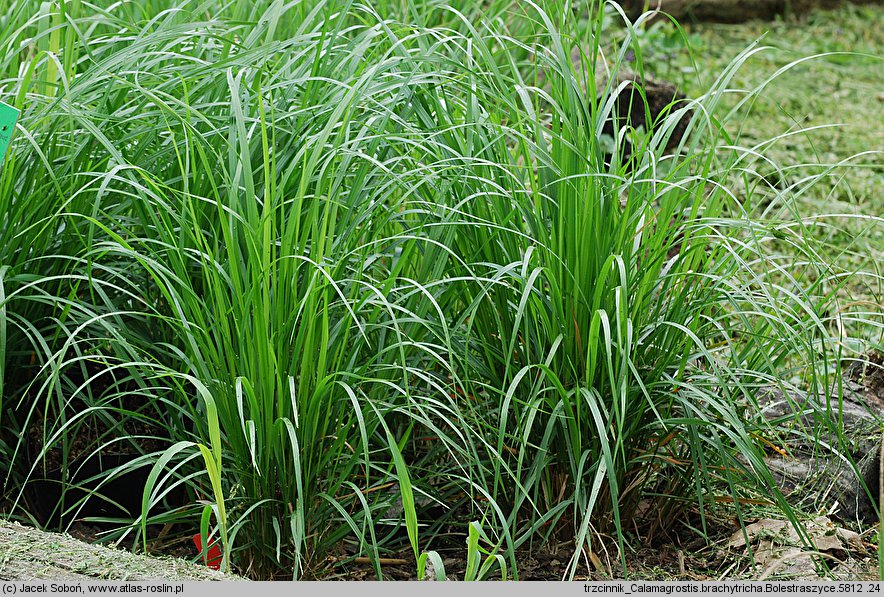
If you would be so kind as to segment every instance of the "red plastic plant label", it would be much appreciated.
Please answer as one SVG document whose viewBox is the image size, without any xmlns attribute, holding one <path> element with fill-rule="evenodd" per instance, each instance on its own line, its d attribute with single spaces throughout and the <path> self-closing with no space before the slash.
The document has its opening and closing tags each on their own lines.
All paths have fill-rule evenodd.
<svg viewBox="0 0 884 597">
<path fill-rule="evenodd" d="M 203 548 L 202 539 L 200 534 L 195 534 L 193 537 L 194 544 L 203 557 L 203 560 L 207 566 L 215 570 L 220 570 L 222 559 L 222 554 L 220 549 L 216 542 L 210 540 L 207 553 L 203 554 Z"/>
</svg>

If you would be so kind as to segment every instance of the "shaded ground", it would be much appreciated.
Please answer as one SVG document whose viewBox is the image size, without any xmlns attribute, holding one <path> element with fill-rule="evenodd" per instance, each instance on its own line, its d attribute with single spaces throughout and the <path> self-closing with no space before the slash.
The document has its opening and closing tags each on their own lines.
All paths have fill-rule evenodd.
<svg viewBox="0 0 884 597">
<path fill-rule="evenodd" d="M 804 542 L 774 502 L 762 496 L 744 506 L 742 524 L 734 507 L 710 507 L 701 522 L 697 509 L 689 512 L 685 523 L 668 534 L 651 538 L 631 533 L 626 539 L 626 577 L 644 580 L 877 580 L 877 511 L 870 498 L 877 499 L 877 485 L 882 469 L 878 456 L 884 410 L 884 357 L 877 353 L 867 354 L 867 364 L 845 367 L 841 430 L 837 432 L 813 414 L 826 412 L 826 398 L 770 387 L 757 392 L 762 412 L 783 434 L 767 461 L 781 490 L 797 515 L 812 546 Z M 574 541 L 552 539 L 516 553 L 520 580 L 568 580 Z M 618 546 L 612 539 L 606 546 L 595 545 L 596 553 L 582 556 L 573 580 L 607 580 L 624 577 Z M 451 535 L 446 544 L 429 546 L 441 556 L 448 579 L 462 580 L 466 566 L 465 536 Z M 328 580 L 375 580 L 375 570 L 366 558 L 355 559 L 342 551 Z M 383 580 L 416 580 L 416 567 L 411 552 L 406 549 L 385 556 L 381 565 Z M 851 464 L 844 459 L 849 456 L 862 470 L 873 496 L 869 496 Z M 814 428 L 814 433 L 788 433 L 796 424 Z M 487 578 L 500 579 L 499 569 L 495 566 Z M 558 535 L 567 537 L 566 528 Z"/>
<path fill-rule="evenodd" d="M 677 542 L 646 546 L 639 539 L 627 546 L 627 577 L 634 580 L 671 581 L 756 580 L 763 577 L 769 580 L 878 580 L 875 546 L 867 542 L 851 546 L 845 544 L 826 556 L 827 569 L 820 567 L 820 559 L 811 557 L 800 545 L 796 547 L 785 542 L 773 546 L 770 540 L 759 542 L 760 535 L 752 537 L 751 550 L 742 545 L 734 546 L 728 543 L 738 526 L 735 521 L 717 521 L 722 526 L 710 534 L 709 541 L 685 532 L 687 540 L 682 546 Z M 570 546 L 563 545 L 551 550 L 547 545 L 534 552 L 518 552 L 519 580 L 540 581 L 560 581 L 569 579 Z M 574 577 L 575 581 L 600 581 L 624 578 L 619 560 L 612 561 L 617 555 L 612 549 L 593 559 L 583 558 Z M 386 559 L 382 566 L 383 580 L 416 581 L 414 560 L 409 551 L 404 551 Z M 351 561 L 340 565 L 336 573 L 324 580 L 376 580 L 373 568 L 368 562 L 358 563 Z M 466 566 L 464 547 L 440 550 L 448 580 L 462 580 Z M 486 579 L 500 580 L 500 571 L 495 567 Z M 513 577 L 508 570 L 508 580 Z"/>
</svg>

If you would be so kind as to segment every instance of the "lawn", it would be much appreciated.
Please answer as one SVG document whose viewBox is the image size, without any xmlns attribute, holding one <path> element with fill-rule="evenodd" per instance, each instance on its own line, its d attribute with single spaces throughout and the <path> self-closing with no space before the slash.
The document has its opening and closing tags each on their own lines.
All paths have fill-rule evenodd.
<svg viewBox="0 0 884 597">
<path fill-rule="evenodd" d="M 344 0 L 150 0 L 106 2 L 14 0 L 0 20 L 0 100 L 22 111 L 0 178 L 0 507 L 7 518 L 51 529 L 88 528 L 92 537 L 144 552 L 195 556 L 192 539 L 220 548 L 221 567 L 255 579 L 388 577 L 390 561 L 414 576 L 531 579 L 533 562 L 555 557 L 557 575 L 569 579 L 628 574 L 636 548 L 657 548 L 662 537 L 700 546 L 764 514 L 800 527 L 814 513 L 786 497 L 767 459 L 784 445 L 782 425 L 853 468 L 857 460 L 842 426 L 843 368 L 882 350 L 882 160 L 881 35 L 882 8 L 850 8 L 779 23 L 680 30 L 661 21 L 628 29 L 613 5 L 411 0 L 362 4 Z M 690 98 L 667 106 L 654 123 L 610 125 L 626 68 L 674 81 Z M 770 389 L 812 398 L 771 423 L 762 413 L 761 397 Z M 768 29 L 763 52 L 751 43 Z"/>
<path fill-rule="evenodd" d="M 773 22 L 752 22 L 741 25 L 703 25 L 689 31 L 692 52 L 663 43 L 650 59 L 654 73 L 681 84 L 687 93 L 697 93 L 723 70 L 738 52 L 754 43 L 764 48 L 734 77 L 734 88 L 752 90 L 783 68 L 802 61 L 771 80 L 732 133 L 740 136 L 741 142 L 754 145 L 789 134 L 765 149 L 765 156 L 775 160 L 784 171 L 778 173 L 760 160 L 755 166 L 778 188 L 799 182 L 802 178 L 826 171 L 822 167 L 806 168 L 806 164 L 841 166 L 826 172 L 828 181 L 799 196 L 795 204 L 799 214 L 809 217 L 822 214 L 843 216 L 818 219 L 815 234 L 824 245 L 830 259 L 845 271 L 872 273 L 851 277 L 843 304 L 863 303 L 872 311 L 884 304 L 880 265 L 884 259 L 884 233 L 880 221 L 884 208 L 879 190 L 884 182 L 880 149 L 884 146 L 884 100 L 879 73 L 884 45 L 884 9 L 880 6 L 846 6 L 836 11 L 818 11 Z M 854 334 L 870 334 L 873 341 L 881 344 L 880 327 L 849 326 Z M 765 218 L 788 218 L 796 216 L 779 208 L 764 212 Z M 674 28 L 660 23 L 659 37 L 675 39 Z"/>
</svg>

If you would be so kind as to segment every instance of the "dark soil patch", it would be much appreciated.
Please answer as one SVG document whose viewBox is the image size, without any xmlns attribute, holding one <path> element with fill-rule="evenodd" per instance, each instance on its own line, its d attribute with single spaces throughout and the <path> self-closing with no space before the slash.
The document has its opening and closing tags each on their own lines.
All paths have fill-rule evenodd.
<svg viewBox="0 0 884 597">
<path fill-rule="evenodd" d="M 136 463 L 141 456 L 161 451 L 169 445 L 159 414 L 145 407 L 145 400 L 136 384 L 97 359 L 66 370 L 60 383 L 74 396 L 61 407 L 54 404 L 31 410 L 23 444 L 23 460 L 26 466 L 18 471 L 25 481 L 23 493 L 25 509 L 43 525 L 53 528 L 67 528 L 77 520 L 100 518 L 136 518 L 141 512 L 142 492 L 150 470 L 149 463 Z M 173 494 L 167 500 L 169 507 L 181 505 L 184 494 Z"/>
<path fill-rule="evenodd" d="M 851 363 L 846 369 L 845 378 L 863 387 L 863 394 L 870 406 L 884 413 L 884 354 L 877 352 L 871 352 L 862 360 Z"/>
</svg>

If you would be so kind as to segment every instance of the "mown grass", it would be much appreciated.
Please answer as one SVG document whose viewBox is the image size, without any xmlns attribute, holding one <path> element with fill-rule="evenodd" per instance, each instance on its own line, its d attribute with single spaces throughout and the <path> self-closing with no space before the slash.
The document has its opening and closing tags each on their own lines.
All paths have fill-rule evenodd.
<svg viewBox="0 0 884 597">
<path fill-rule="evenodd" d="M 872 275 L 852 275 L 841 295 L 843 308 L 874 313 L 884 301 L 880 267 L 884 245 L 880 220 L 882 204 L 877 191 L 884 182 L 880 149 L 884 144 L 884 130 L 879 124 L 884 118 L 884 98 L 879 89 L 884 11 L 880 6 L 856 6 L 848 4 L 836 11 L 817 11 L 771 23 L 751 22 L 740 25 L 701 24 L 690 28 L 691 51 L 676 43 L 680 36 L 672 27 L 661 22 L 647 35 L 651 69 L 659 76 L 678 83 L 688 94 L 700 92 L 712 77 L 729 63 L 734 53 L 756 41 L 769 49 L 755 56 L 734 78 L 735 88 L 749 90 L 792 61 L 818 55 L 787 70 L 766 85 L 766 90 L 741 111 L 742 116 L 730 132 L 747 144 L 757 144 L 790 133 L 765 147 L 764 155 L 775 163 L 756 166 L 772 190 L 758 192 L 759 211 L 771 219 L 790 217 L 770 195 L 810 175 L 824 174 L 830 182 L 812 187 L 796 197 L 793 208 L 800 215 L 832 214 L 817 221 L 813 233 L 839 268 L 849 272 L 866 272 Z M 849 315 L 844 319 L 848 338 L 857 333 L 880 345 L 882 341 L 879 328 L 853 324 Z"/>
<path fill-rule="evenodd" d="M 159 525 L 221 538 L 226 564 L 256 578 L 322 577 L 338 554 L 369 557 L 380 577 L 379 555 L 408 543 L 417 561 L 454 530 L 469 530 L 471 574 L 489 574 L 492 565 L 518 579 L 517 551 L 556 535 L 572 542 L 571 577 L 612 536 L 625 565 L 625 533 L 689 523 L 702 535 L 708 513 L 728 501 L 738 517 L 760 492 L 795 520 L 764 462 L 764 441 L 772 432 L 757 414 L 756 390 L 770 384 L 806 389 L 821 396 L 820 425 L 836 426 L 844 314 L 837 302 L 847 273 L 806 221 L 771 216 L 766 175 L 750 164 L 766 144 L 753 147 L 726 132 L 744 121 L 725 101 L 752 49 L 737 55 L 690 103 L 675 104 L 653 128 L 615 130 L 615 145 L 632 147 L 628 161 L 601 139 L 618 87 L 594 76 L 643 50 L 632 36 L 610 51 L 617 9 L 589 2 L 581 19 L 560 5 L 313 2 L 147 2 L 46 4 L 18 0 L 3 21 L 0 98 L 23 109 L 18 135 L 2 171 L 0 362 L 5 490 L 15 516 L 30 517 L 27 488 L 50 453 L 64 461 L 77 454 L 125 449 L 136 457 L 98 482 L 135 469 L 149 471 L 140 513 L 95 516 L 144 549 Z M 797 214 L 797 201 L 813 187 L 836 188 L 828 176 L 813 176 L 773 193 L 781 214 Z M 674 157 L 664 150 L 677 122 L 689 113 L 691 132 Z M 881 331 L 880 310 L 851 310 L 857 327 Z M 58 511 L 74 519 L 84 503 L 61 500 Z M 479 569 L 478 542 L 495 557 Z M 146 437 L 132 437 L 126 426 L 135 419 Z"/>
</svg>

